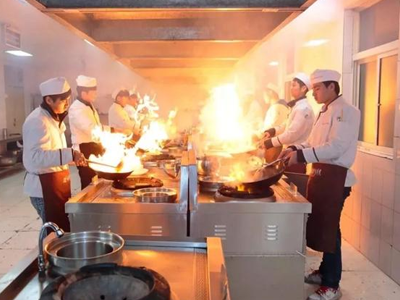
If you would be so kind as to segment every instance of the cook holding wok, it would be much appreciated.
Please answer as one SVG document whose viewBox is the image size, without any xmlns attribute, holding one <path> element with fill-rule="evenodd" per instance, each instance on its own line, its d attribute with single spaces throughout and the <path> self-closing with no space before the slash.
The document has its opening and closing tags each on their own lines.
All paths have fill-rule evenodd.
<svg viewBox="0 0 400 300">
<path fill-rule="evenodd" d="M 317 251 L 323 252 L 323 258 L 319 268 L 306 276 L 305 282 L 320 285 L 319 289 L 313 294 L 309 296 L 309 300 L 332 300 L 341 298 L 339 286 L 342 270 L 341 247 L 340 217 L 344 202 L 351 192 L 351 188 L 356 182 L 355 176 L 350 169 L 354 162 L 356 156 L 358 136 L 360 123 L 360 111 L 344 99 L 340 93 L 339 82 L 341 75 L 333 70 L 316 70 L 311 76 L 311 82 L 313 90 L 313 96 L 318 103 L 323 105 L 317 117 L 308 140 L 302 144 L 290 146 L 279 156 L 288 160 L 288 165 L 312 163 L 312 168 L 307 187 L 307 198 L 312 204 L 312 212 L 308 220 L 306 236 L 307 246 Z"/>
</svg>

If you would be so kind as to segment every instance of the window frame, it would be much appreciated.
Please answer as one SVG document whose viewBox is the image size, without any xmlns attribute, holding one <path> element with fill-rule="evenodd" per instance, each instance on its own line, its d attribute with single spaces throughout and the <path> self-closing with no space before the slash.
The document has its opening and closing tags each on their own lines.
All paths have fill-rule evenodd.
<svg viewBox="0 0 400 300">
<path fill-rule="evenodd" d="M 353 25 L 354 33 L 353 46 L 355 50 L 352 57 L 354 82 L 353 80 L 353 91 L 354 100 L 353 104 L 358 108 L 360 108 L 360 75 L 361 65 L 367 62 L 376 60 L 377 68 L 377 79 L 376 104 L 375 125 L 374 123 L 375 131 L 375 144 L 367 143 L 369 142 L 358 141 L 358 150 L 364 152 L 378 156 L 393 159 L 394 157 L 395 145 L 391 147 L 378 146 L 379 130 L 379 116 L 380 96 L 381 62 L 382 58 L 388 57 L 394 55 L 399 55 L 399 39 L 379 46 L 362 51 L 358 51 L 359 47 L 360 25 L 360 14 L 361 10 L 355 11 L 355 16 Z M 400 77 L 400 74 L 397 74 L 399 81 Z"/>
</svg>

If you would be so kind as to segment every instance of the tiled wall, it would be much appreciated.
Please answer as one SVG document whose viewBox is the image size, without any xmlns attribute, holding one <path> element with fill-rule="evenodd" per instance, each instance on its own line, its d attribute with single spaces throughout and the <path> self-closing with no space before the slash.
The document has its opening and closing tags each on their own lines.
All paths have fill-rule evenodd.
<svg viewBox="0 0 400 300">
<path fill-rule="evenodd" d="M 368 153 L 358 152 L 355 164 L 353 168 L 359 182 L 354 187 L 351 196 L 346 200 L 341 222 L 343 237 L 384 272 L 400 284 L 400 56 L 399 54 L 398 69 L 398 86 L 395 117 L 394 158 L 390 159 L 382 158 Z M 345 56 L 350 52 L 346 50 L 346 43 L 344 43 L 344 49 L 343 72 L 351 74 L 350 66 L 346 64 Z M 352 34 L 350 27 L 345 25 L 344 34 L 345 40 Z M 344 22 L 348 24 L 352 23 L 351 13 L 346 11 Z M 344 81 L 344 91 L 346 92 L 346 87 L 352 86 L 352 82 L 349 77 L 349 81 Z M 347 92 L 351 94 L 351 87 Z"/>
<path fill-rule="evenodd" d="M 350 197 L 346 200 L 341 222 L 343 237 L 377 266 L 388 275 L 392 277 L 396 282 L 400 283 L 400 188 L 395 189 L 400 185 L 400 173 L 396 174 L 396 165 L 394 160 L 382 158 L 358 151 L 356 162 L 353 169 L 358 179 L 358 183 L 354 187 Z"/>
</svg>

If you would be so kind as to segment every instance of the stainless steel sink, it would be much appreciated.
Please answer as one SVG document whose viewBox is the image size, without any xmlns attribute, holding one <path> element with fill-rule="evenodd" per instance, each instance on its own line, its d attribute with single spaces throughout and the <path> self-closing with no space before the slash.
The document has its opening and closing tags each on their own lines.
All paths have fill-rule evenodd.
<svg viewBox="0 0 400 300">
<path fill-rule="evenodd" d="M 114 233 L 102 231 L 85 231 L 87 232 L 67 233 L 62 237 L 51 241 L 45 246 L 45 254 L 49 264 L 50 271 L 59 274 L 64 274 L 75 271 L 86 265 L 101 263 L 119 263 L 121 260 L 121 251 L 124 245 L 124 239 L 120 236 Z"/>
</svg>

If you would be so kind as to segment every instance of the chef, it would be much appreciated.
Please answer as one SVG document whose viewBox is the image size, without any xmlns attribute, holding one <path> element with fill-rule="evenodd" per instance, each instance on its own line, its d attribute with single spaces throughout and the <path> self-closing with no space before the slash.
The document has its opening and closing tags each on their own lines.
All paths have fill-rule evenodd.
<svg viewBox="0 0 400 300">
<path fill-rule="evenodd" d="M 306 95 L 311 88 L 311 85 L 309 77 L 303 73 L 296 74 L 291 83 L 291 97 L 294 99 L 287 104 L 290 110 L 289 117 L 285 124 L 270 128 L 265 131 L 261 145 L 267 149 L 295 144 L 300 144 L 306 141 L 311 132 L 314 121 L 314 114 L 312 108 L 307 99 Z M 304 164 L 299 164 L 295 165 L 285 171 L 301 173 L 305 173 L 306 169 Z"/>
<path fill-rule="evenodd" d="M 288 118 L 289 112 L 289 108 L 286 101 L 279 98 L 278 87 L 271 83 L 269 83 L 266 88 L 264 92 L 264 101 L 269 107 L 266 114 L 262 131 L 268 130 L 268 129 L 284 125 Z M 264 159 L 268 162 L 272 162 L 278 157 L 282 150 L 282 146 L 273 148 L 265 149 L 264 154 Z M 259 136 L 259 144 L 262 140 L 262 136 Z"/>
<path fill-rule="evenodd" d="M 279 89 L 275 84 L 269 83 L 266 88 L 264 92 L 264 100 L 267 105 L 269 105 L 264 121 L 264 130 L 279 126 L 285 123 L 288 117 L 289 113 L 289 108 L 285 100 L 279 98 Z"/>
<path fill-rule="evenodd" d="M 138 103 L 138 98 L 137 94 L 133 91 L 132 90 L 128 92 L 130 93 L 129 99 L 127 103 L 124 108 L 127 112 L 129 116 L 130 119 L 136 122 L 138 118 L 136 110 Z"/>
<path fill-rule="evenodd" d="M 130 94 L 128 90 L 121 88 L 114 91 L 112 95 L 114 102 L 109 109 L 108 115 L 109 125 L 110 126 L 119 128 L 126 129 L 133 131 L 135 128 L 136 122 L 130 119 L 128 112 L 124 108 L 128 103 L 130 96 Z"/>
<path fill-rule="evenodd" d="M 68 217 L 65 213 L 65 204 L 71 196 L 70 176 L 68 164 L 72 162 L 79 166 L 86 165 L 86 161 L 83 155 L 79 152 L 71 148 L 67 148 L 65 134 L 66 127 L 63 121 L 67 114 L 67 109 L 71 94 L 71 90 L 69 85 L 65 78 L 60 77 L 47 80 L 40 85 L 40 90 L 43 100 L 40 106 L 30 113 L 23 125 L 23 142 L 24 146 L 23 157 L 23 163 L 27 172 L 24 181 L 24 192 L 29 195 L 32 203 L 41 218 L 43 222 L 55 222 L 66 231 L 70 230 Z"/>
<path fill-rule="evenodd" d="M 73 148 L 82 152 L 87 159 L 88 159 L 91 154 L 98 156 L 103 154 L 103 149 L 102 145 L 93 141 L 92 132 L 96 127 L 101 127 L 103 131 L 114 131 L 114 128 L 102 125 L 100 121 L 99 115 L 93 104 L 97 97 L 97 82 L 96 78 L 90 77 L 84 75 L 80 75 L 76 78 L 77 88 L 77 99 L 72 104 L 69 110 L 69 120 L 71 131 L 71 136 Z M 83 189 L 89 185 L 96 174 L 89 166 L 80 166 L 78 168 L 81 184 L 81 189 Z"/>
<path fill-rule="evenodd" d="M 340 94 L 339 80 L 341 74 L 332 70 L 316 70 L 311 76 L 311 82 L 313 89 L 313 95 L 317 102 L 323 105 L 317 117 L 308 140 L 302 144 L 290 146 L 280 155 L 288 160 L 289 165 L 301 163 L 312 163 L 312 168 L 307 187 L 307 198 L 312 204 L 312 212 L 308 220 L 306 236 L 307 246 L 317 251 L 323 252 L 323 258 L 319 268 L 305 277 L 307 283 L 320 285 L 319 289 L 307 299 L 314 300 L 332 300 L 341 298 L 339 286 L 342 271 L 340 217 L 344 202 L 351 192 L 351 186 L 355 184 L 355 176 L 350 169 L 354 162 L 356 154 L 360 119 L 360 113 L 358 109 L 346 101 Z"/>
</svg>

